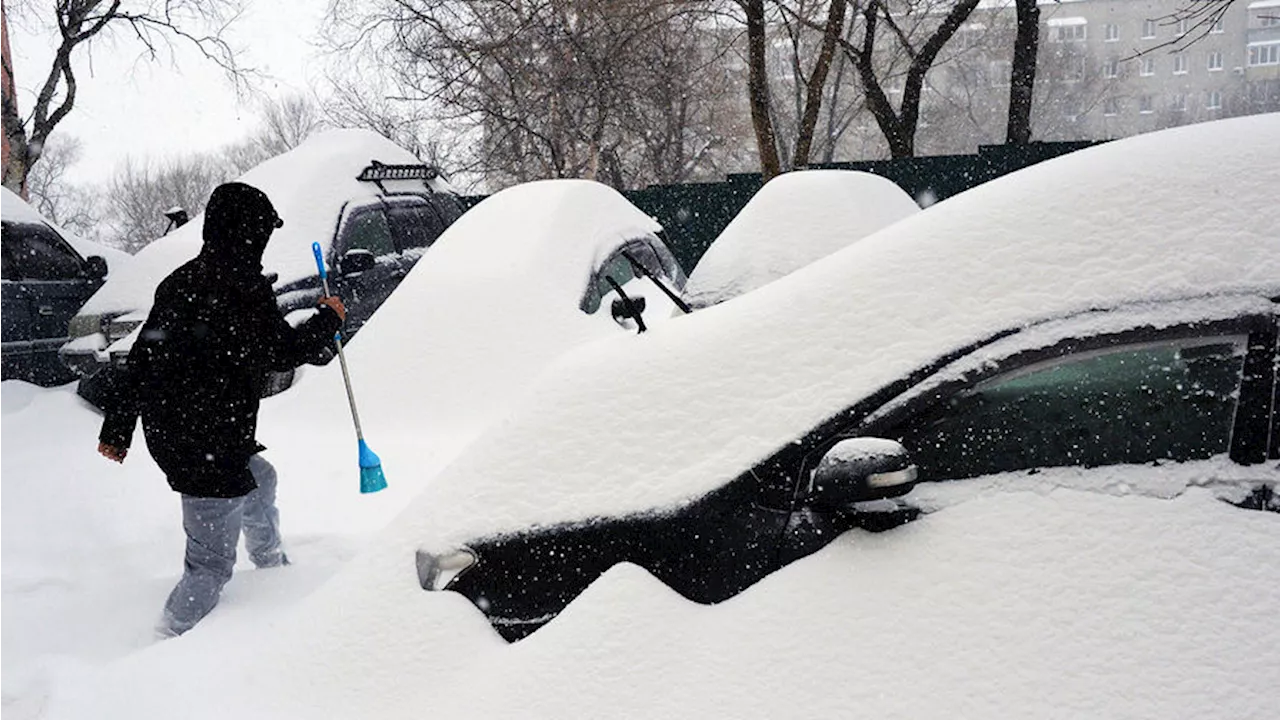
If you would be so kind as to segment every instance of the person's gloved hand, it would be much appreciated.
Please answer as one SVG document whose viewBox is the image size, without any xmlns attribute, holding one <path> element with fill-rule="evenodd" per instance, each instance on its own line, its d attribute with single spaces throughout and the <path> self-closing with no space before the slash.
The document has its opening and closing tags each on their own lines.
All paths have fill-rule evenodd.
<svg viewBox="0 0 1280 720">
<path fill-rule="evenodd" d="M 318 299 L 318 304 L 328 307 L 334 311 L 339 316 L 340 320 L 345 321 L 346 312 L 345 307 L 340 299 L 336 296 L 325 296 Z"/>
<path fill-rule="evenodd" d="M 98 448 L 98 452 L 105 457 L 118 463 L 123 463 L 128 451 L 128 448 L 118 448 L 109 444 L 100 442 Z"/>
</svg>

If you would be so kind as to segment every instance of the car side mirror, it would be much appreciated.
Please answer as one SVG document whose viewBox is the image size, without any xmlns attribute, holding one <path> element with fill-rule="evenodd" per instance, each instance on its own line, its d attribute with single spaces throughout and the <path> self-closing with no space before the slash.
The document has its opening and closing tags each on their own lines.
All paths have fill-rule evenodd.
<svg viewBox="0 0 1280 720">
<path fill-rule="evenodd" d="M 375 264 L 375 257 L 371 251 L 363 249 L 352 249 L 343 255 L 340 261 L 339 270 L 342 275 L 352 275 L 364 272 L 373 268 Z"/>
<path fill-rule="evenodd" d="M 611 308 L 612 317 L 616 320 L 631 319 L 635 319 L 635 315 L 639 314 L 643 314 L 646 308 L 646 299 L 642 296 L 629 296 L 630 300 L 630 305 L 622 298 L 616 298 L 612 301 Z M 632 311 L 633 306 L 635 310 L 634 314 Z"/>
<path fill-rule="evenodd" d="M 92 255 L 86 258 L 84 268 L 84 272 L 87 277 L 92 280 L 102 280 L 107 276 L 109 268 L 107 262 L 104 257 L 97 255 Z"/>
<path fill-rule="evenodd" d="M 852 503 L 898 496 L 907 493 L 914 485 L 918 472 L 906 449 L 896 441 L 870 437 L 844 439 L 831 447 L 819 462 L 813 473 L 809 500 L 816 505 L 831 507 L 845 506 Z"/>
</svg>

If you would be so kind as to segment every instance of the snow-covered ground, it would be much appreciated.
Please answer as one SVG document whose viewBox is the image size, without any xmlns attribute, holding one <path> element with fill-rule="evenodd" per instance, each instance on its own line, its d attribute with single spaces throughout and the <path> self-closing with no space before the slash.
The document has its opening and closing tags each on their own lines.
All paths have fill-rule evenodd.
<svg viewBox="0 0 1280 720">
<path fill-rule="evenodd" d="M 622 334 L 582 346 L 531 390 L 522 407 L 454 459 L 463 442 L 412 423 L 406 383 L 432 383 L 410 359 L 378 367 L 370 350 L 415 352 L 427 344 L 411 324 L 417 268 L 392 300 L 406 307 L 399 323 L 380 314 L 350 346 L 356 392 L 372 409 L 362 420 L 391 482 L 382 494 L 359 496 L 354 447 L 337 367 L 308 368 L 293 390 L 263 402 L 260 435 L 281 475 L 280 506 L 292 567 L 237 573 L 217 610 L 186 636 L 156 644 L 149 634 L 165 595 L 182 570 L 178 503 L 138 441 L 126 464 L 118 467 L 94 454 L 99 418 L 69 389 L 3 383 L 3 709 L 5 718 L 55 718 L 782 717 L 786 716 L 1121 718 L 1271 718 L 1280 666 L 1280 514 L 1239 510 L 1218 498 L 1234 479 L 1276 478 L 1276 462 L 1240 471 L 1220 459 L 1168 468 L 1070 469 L 917 488 L 911 497 L 931 513 L 879 536 L 855 530 L 717 606 L 690 604 L 636 566 L 617 565 L 537 634 L 508 646 L 464 597 L 419 589 L 411 553 L 422 542 L 680 502 L 721 482 L 843 403 L 985 331 L 1111 304 L 1237 286 L 1257 291 L 1280 284 L 1280 244 L 1275 215 L 1239 211 L 1267 204 L 1280 172 L 1275 145 L 1280 116 L 1263 116 L 1145 136 L 1050 161 L 934 206 L 763 288 L 636 336 Z M 1163 189 L 1174 174 L 1204 189 L 1193 204 Z M 1135 208 L 1154 221 L 1136 231 Z"/>
</svg>

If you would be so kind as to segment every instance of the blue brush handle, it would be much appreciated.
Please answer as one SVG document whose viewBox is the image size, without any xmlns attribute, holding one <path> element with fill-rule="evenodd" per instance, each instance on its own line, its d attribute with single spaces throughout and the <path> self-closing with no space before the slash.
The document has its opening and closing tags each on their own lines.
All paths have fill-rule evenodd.
<svg viewBox="0 0 1280 720">
<path fill-rule="evenodd" d="M 327 273 L 323 257 L 323 253 L 319 242 L 313 242 L 312 247 L 313 252 L 320 277 L 323 281 L 327 280 Z"/>
</svg>

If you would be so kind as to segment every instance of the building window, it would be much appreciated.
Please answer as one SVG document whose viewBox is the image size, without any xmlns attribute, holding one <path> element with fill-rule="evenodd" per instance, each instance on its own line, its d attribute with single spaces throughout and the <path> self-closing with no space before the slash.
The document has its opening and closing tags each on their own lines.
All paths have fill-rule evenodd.
<svg viewBox="0 0 1280 720">
<path fill-rule="evenodd" d="M 1221 71 L 1223 68 L 1223 59 L 1221 51 L 1210 51 L 1207 56 L 1207 69 L 1210 71 Z"/>
<path fill-rule="evenodd" d="M 1220 17 L 1213 22 L 1210 31 L 1211 34 L 1219 34 L 1224 32 L 1224 28 L 1223 19 Z"/>
<path fill-rule="evenodd" d="M 1250 44 L 1248 47 L 1248 66 L 1256 66 L 1275 65 L 1280 64 L 1280 42 L 1264 43 Z"/>
<path fill-rule="evenodd" d="M 1188 73 L 1188 61 L 1185 52 L 1179 52 L 1174 54 L 1174 68 L 1173 72 L 1175 75 Z"/>
<path fill-rule="evenodd" d="M 1153 76 L 1155 73 L 1155 67 L 1154 58 L 1150 57 L 1146 57 L 1142 59 L 1142 63 L 1140 71 L 1140 76 Z"/>
<path fill-rule="evenodd" d="M 1148 94 L 1140 96 L 1139 101 L 1139 114 L 1150 114 L 1154 112 L 1154 100 L 1153 96 Z"/>
<path fill-rule="evenodd" d="M 1064 71 L 1064 80 L 1067 82 L 1078 82 L 1084 79 L 1086 72 L 1086 62 L 1084 57 L 1077 57 L 1075 58 L 1070 58 L 1068 63 Z"/>
<path fill-rule="evenodd" d="M 1186 95 L 1181 93 L 1179 93 L 1174 95 L 1170 104 L 1170 110 L 1177 112 L 1185 112 L 1187 108 Z"/>
<path fill-rule="evenodd" d="M 963 28 L 960 34 L 960 43 L 962 47 L 967 49 L 982 46 L 986 33 L 986 25 L 979 23 L 970 23 Z"/>
<path fill-rule="evenodd" d="M 1214 110 L 1221 109 L 1222 105 L 1222 97 L 1220 92 L 1215 90 L 1207 93 L 1206 106 L 1207 109 Z"/>
<path fill-rule="evenodd" d="M 1151 39 L 1156 37 L 1156 28 L 1157 28 L 1155 20 L 1145 20 L 1143 24 L 1142 35 L 1140 36 L 1144 39 Z"/>
<path fill-rule="evenodd" d="M 1280 8 L 1275 8 L 1274 10 L 1262 11 L 1265 13 L 1259 16 L 1259 27 L 1271 27 L 1280 25 Z"/>
<path fill-rule="evenodd" d="M 1120 111 L 1120 102 L 1118 98 L 1108 98 L 1104 100 L 1103 109 L 1103 115 L 1109 117 L 1118 115 Z"/>
<path fill-rule="evenodd" d="M 1179 20 L 1177 24 L 1176 35 L 1180 37 L 1186 35 L 1188 31 L 1188 20 L 1184 18 Z"/>
<path fill-rule="evenodd" d="M 1119 41 L 1120 37 L 1119 27 L 1115 24 L 1109 23 L 1105 25 L 1105 42 L 1114 42 Z"/>
<path fill-rule="evenodd" d="M 1076 23 L 1074 24 L 1064 24 L 1056 27 L 1056 38 L 1058 42 L 1084 42 L 1087 38 L 1087 25 L 1083 23 Z"/>
<path fill-rule="evenodd" d="M 1115 58 L 1110 58 L 1103 63 L 1103 74 L 1105 78 L 1112 79 L 1119 77 L 1119 61 Z"/>
<path fill-rule="evenodd" d="M 990 78 L 992 87 L 1007 87 L 1011 85 L 1011 62 L 1007 61 L 991 61 L 989 69 Z"/>
</svg>

